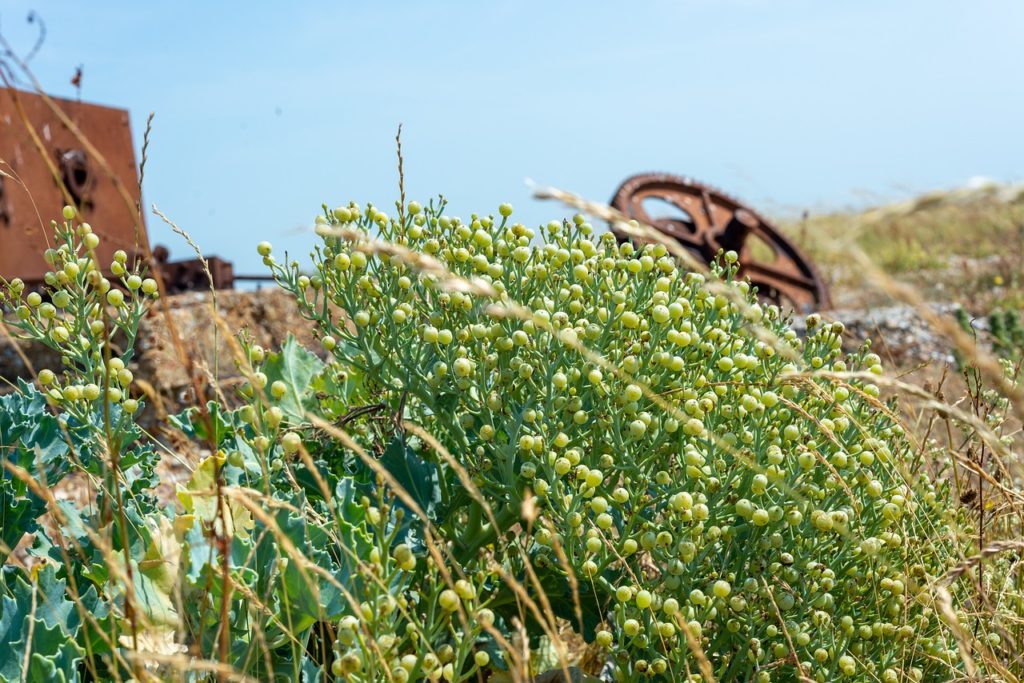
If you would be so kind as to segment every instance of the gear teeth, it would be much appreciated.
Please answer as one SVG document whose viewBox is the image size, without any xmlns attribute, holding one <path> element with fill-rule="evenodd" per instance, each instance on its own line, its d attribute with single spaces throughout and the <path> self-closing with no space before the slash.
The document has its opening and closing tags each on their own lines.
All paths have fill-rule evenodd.
<svg viewBox="0 0 1024 683">
<path fill-rule="evenodd" d="M 635 174 L 622 182 L 613 196 L 611 204 L 615 207 L 615 201 L 626 186 L 644 180 L 648 182 L 657 180 L 677 183 L 685 187 L 707 192 L 712 195 L 725 200 L 750 213 L 761 223 L 775 230 L 774 224 L 757 211 L 736 196 L 725 191 L 714 185 L 700 181 L 690 176 L 681 176 L 671 173 L 654 171 Z"/>
</svg>

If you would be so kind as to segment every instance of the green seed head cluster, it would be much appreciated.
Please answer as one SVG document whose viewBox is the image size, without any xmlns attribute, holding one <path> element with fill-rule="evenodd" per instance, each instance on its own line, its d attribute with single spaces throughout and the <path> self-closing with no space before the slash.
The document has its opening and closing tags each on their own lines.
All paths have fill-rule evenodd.
<svg viewBox="0 0 1024 683">
<path fill-rule="evenodd" d="M 371 577 L 359 595 L 362 600 L 352 614 L 342 617 L 337 627 L 332 652 L 331 672 L 343 680 L 360 681 L 391 680 L 401 683 L 412 681 L 447 681 L 464 680 L 489 663 L 490 657 L 484 650 L 475 650 L 474 644 L 494 622 L 493 612 L 482 605 L 485 601 L 476 588 L 481 576 L 459 579 L 449 589 L 434 567 L 419 563 L 411 548 L 405 544 L 396 544 L 389 553 L 376 547 L 370 550 L 360 572 Z"/>
<path fill-rule="evenodd" d="M 38 374 L 39 383 L 51 402 L 62 407 L 67 414 L 81 417 L 91 412 L 97 402 L 119 403 L 127 414 L 135 413 L 140 404 L 128 394 L 135 377 L 125 365 L 126 356 L 110 355 L 110 340 L 119 334 L 118 346 L 131 350 L 142 317 L 150 301 L 158 297 L 157 281 L 141 276 L 138 264 L 129 264 L 127 254 L 119 249 L 110 264 L 98 264 L 94 254 L 101 240 L 88 223 L 74 223 L 74 209 L 64 207 L 65 223 L 51 223 L 57 246 L 46 250 L 44 257 L 52 269 L 44 275 L 45 286 L 39 291 L 28 291 L 23 281 L 15 278 L 0 291 L 0 303 L 13 308 L 15 316 L 12 324 L 22 338 L 39 342 L 59 353 L 63 367 L 59 370 L 43 369 Z"/>
<path fill-rule="evenodd" d="M 806 338 L 798 338 L 777 306 L 759 304 L 746 283 L 734 281 L 736 255 L 728 254 L 709 276 L 682 271 L 664 246 L 620 244 L 609 234 L 597 235 L 583 217 L 547 224 L 538 232 L 511 221 L 511 207 L 465 221 L 443 214 L 444 205 L 412 204 L 397 218 L 350 203 L 316 219 L 324 241 L 314 253 L 315 273 L 302 274 L 296 262 L 278 263 L 265 242 L 258 251 L 307 316 L 318 323 L 323 346 L 342 367 L 375 379 L 378 400 L 397 406 L 442 442 L 489 502 L 503 529 L 458 517 L 449 540 L 471 572 L 482 554 L 514 567 L 509 546 L 525 550 L 540 573 L 579 581 L 579 596 L 597 616 L 592 638 L 606 650 L 621 679 L 697 680 L 707 665 L 719 680 L 931 680 L 959 660 L 954 640 L 942 630 L 928 587 L 945 558 L 941 494 L 921 475 L 902 430 L 869 378 L 883 369 L 873 353 L 843 354 L 841 325 L 808 316 Z M 442 479 L 460 488 L 458 473 L 438 459 Z M 521 519 L 527 501 L 532 517 Z"/>
<path fill-rule="evenodd" d="M 333 675 L 349 681 L 443 681 L 472 680 L 490 661 L 490 654 L 476 646 L 496 619 L 488 606 L 493 600 L 493 587 L 500 583 L 498 575 L 482 566 L 454 577 L 422 550 L 422 545 L 402 535 L 407 513 L 385 487 L 377 486 L 370 496 L 334 502 L 344 510 L 340 523 L 348 542 L 335 549 L 353 578 L 345 587 L 346 612 L 334 626 L 329 668 Z M 243 404 L 235 411 L 239 421 L 232 437 L 239 449 L 219 453 L 220 463 L 230 465 L 228 476 L 239 475 L 239 480 L 282 498 L 292 495 L 295 477 L 308 476 L 309 448 L 316 454 L 317 445 L 304 416 L 287 403 L 298 391 L 293 375 L 270 381 L 284 352 L 268 351 L 244 335 L 240 338 L 248 380 L 238 389 Z M 295 571 L 285 556 L 281 568 L 283 572 Z M 343 487 L 352 484 L 352 477 L 345 477 Z"/>
</svg>

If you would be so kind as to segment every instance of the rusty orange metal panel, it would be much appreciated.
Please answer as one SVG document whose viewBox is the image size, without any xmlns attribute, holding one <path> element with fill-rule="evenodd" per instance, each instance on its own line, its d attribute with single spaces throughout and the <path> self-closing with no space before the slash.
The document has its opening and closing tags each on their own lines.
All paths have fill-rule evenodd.
<svg viewBox="0 0 1024 683">
<path fill-rule="evenodd" d="M 68 194 L 101 239 L 97 257 L 105 269 L 117 248 L 145 253 L 146 235 L 145 226 L 135 207 L 140 198 L 137 168 L 128 114 L 126 110 L 55 98 L 51 98 L 106 161 L 111 173 L 107 173 L 77 136 L 61 120 L 41 95 L 0 87 L 0 169 L 15 175 L 21 182 L 0 176 L 0 276 L 9 279 L 16 277 L 32 282 L 41 280 L 48 269 L 41 253 L 53 242 L 49 221 L 59 219 Z M 111 174 L 118 178 L 129 201 L 118 188 Z M 32 130 L 39 144 L 33 141 Z"/>
</svg>

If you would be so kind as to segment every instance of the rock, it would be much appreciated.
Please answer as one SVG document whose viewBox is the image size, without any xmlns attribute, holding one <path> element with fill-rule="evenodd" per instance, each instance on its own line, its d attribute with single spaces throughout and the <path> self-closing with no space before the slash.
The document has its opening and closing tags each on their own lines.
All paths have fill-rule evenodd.
<svg viewBox="0 0 1024 683">
<path fill-rule="evenodd" d="M 259 344 L 270 350 L 276 348 L 292 333 L 307 348 L 316 349 L 312 323 L 300 317 L 291 294 L 275 289 L 255 291 L 224 290 L 217 292 L 217 309 L 212 309 L 210 292 L 193 292 L 167 297 L 167 307 L 157 306 L 148 314 L 141 327 L 136 345 L 137 356 L 133 364 L 139 377 L 145 379 L 161 392 L 179 390 L 189 387 L 188 363 L 183 358 L 183 353 L 200 369 L 205 369 L 220 379 L 240 376 L 236 363 L 238 332 L 245 331 Z M 172 327 L 181 343 L 180 348 L 176 345 L 170 332 Z"/>
<path fill-rule="evenodd" d="M 928 322 L 911 306 L 895 305 L 867 308 L 846 308 L 823 312 L 823 318 L 840 322 L 845 326 L 844 341 L 848 350 L 853 350 L 861 346 L 865 340 L 872 339 L 872 350 L 880 356 L 886 364 L 902 367 L 928 362 L 953 363 L 954 359 L 949 343 L 932 329 Z M 957 306 L 950 304 L 930 304 L 931 310 L 943 315 L 953 315 Z M 803 319 L 797 318 L 793 326 L 802 334 L 805 328 Z"/>
<path fill-rule="evenodd" d="M 137 379 L 149 383 L 164 403 L 167 411 L 193 403 L 185 396 L 192 387 L 188 367 L 190 362 L 207 386 L 215 376 L 219 384 L 240 377 L 235 361 L 236 335 L 244 330 L 268 350 L 274 349 L 292 333 L 305 347 L 318 351 L 312 324 L 300 316 L 291 295 L 275 288 L 254 291 L 222 290 L 217 292 L 217 313 L 212 309 L 210 292 L 192 292 L 169 296 L 158 302 L 142 322 L 135 346 L 135 356 L 130 366 Z M 41 345 L 11 340 L 0 336 L 0 376 L 12 381 L 18 378 L 31 379 L 32 375 L 17 351 L 24 353 L 34 370 L 60 368 L 60 356 Z M 168 332 L 171 326 L 176 331 L 181 347 L 175 344 Z"/>
<path fill-rule="evenodd" d="M 40 344 L 34 344 L 9 337 L 0 332 L 0 377 L 14 383 L 19 379 L 31 380 L 33 374 L 25 364 L 23 357 L 27 358 L 32 370 L 36 372 L 44 368 L 60 368 L 60 355 Z M 1 383 L 0 388 L 0 394 L 4 391 L 6 383 Z M 15 332 L 8 327 L 7 330 L 12 336 Z"/>
</svg>

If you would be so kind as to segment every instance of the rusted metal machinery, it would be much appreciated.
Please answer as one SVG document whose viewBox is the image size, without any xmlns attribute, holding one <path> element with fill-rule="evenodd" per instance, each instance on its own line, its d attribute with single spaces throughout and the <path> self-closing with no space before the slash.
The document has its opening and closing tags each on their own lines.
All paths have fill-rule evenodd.
<svg viewBox="0 0 1024 683">
<path fill-rule="evenodd" d="M 748 278 L 758 289 L 760 296 L 773 302 L 789 306 L 799 312 L 829 308 L 830 302 L 828 290 L 813 264 L 766 219 L 734 198 L 714 188 L 685 177 L 658 173 L 646 173 L 633 176 L 624 181 L 614 195 L 611 205 L 627 216 L 654 227 L 676 240 L 698 258 L 709 264 L 721 250 L 733 250 L 739 254 L 739 277 Z M 630 238 L 613 228 L 620 242 Z"/>
<path fill-rule="evenodd" d="M 53 242 L 48 220 L 60 217 L 61 208 L 68 203 L 76 205 L 101 239 L 97 257 L 104 263 L 109 263 L 116 248 L 129 248 L 136 243 L 136 226 L 141 222 L 136 207 L 139 197 L 138 183 L 128 113 L 123 110 L 64 100 L 53 101 L 104 157 L 110 172 L 101 172 L 80 141 L 40 95 L 10 89 L 0 89 L 0 158 L 4 163 L 0 168 L 15 177 L 0 177 L 0 275 L 8 279 L 19 277 L 28 282 L 40 282 L 48 267 L 41 254 Z M 144 251 L 145 227 L 141 224 L 138 233 Z M 128 194 L 128 203 L 121 194 L 122 189 Z"/>
<path fill-rule="evenodd" d="M 144 258 L 150 252 L 143 212 L 140 208 L 140 190 L 129 118 L 127 110 L 56 98 L 8 88 L 0 88 L 0 181 L 0 277 L 8 280 L 18 277 L 30 284 L 40 283 L 49 268 L 41 255 L 53 243 L 48 220 L 59 217 L 63 206 L 73 204 L 101 238 L 97 256 L 100 263 L 109 264 L 116 249 L 124 249 Z M 211 285 L 200 259 L 169 262 L 167 248 L 153 248 L 151 265 L 157 266 L 168 293 L 207 288 Z M 262 279 L 236 276 L 231 263 L 215 257 L 206 258 L 215 288 L 231 288 L 237 279 Z"/>
</svg>

